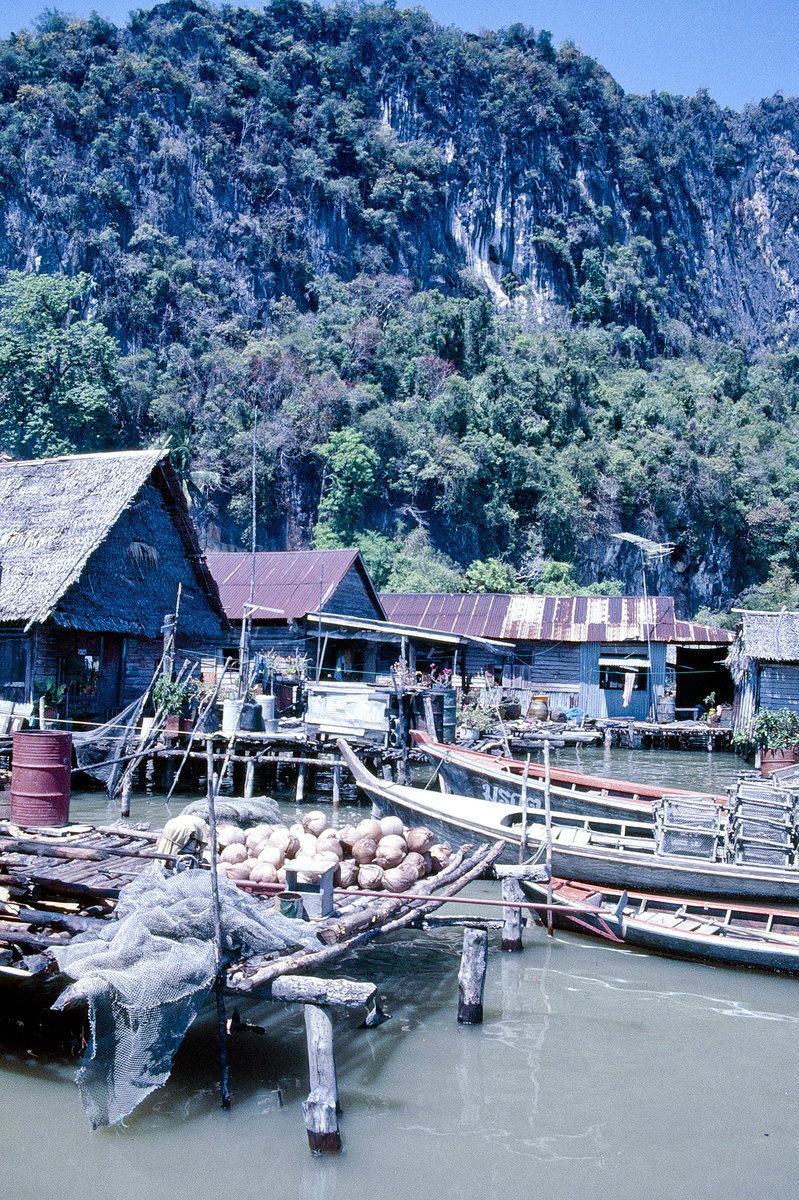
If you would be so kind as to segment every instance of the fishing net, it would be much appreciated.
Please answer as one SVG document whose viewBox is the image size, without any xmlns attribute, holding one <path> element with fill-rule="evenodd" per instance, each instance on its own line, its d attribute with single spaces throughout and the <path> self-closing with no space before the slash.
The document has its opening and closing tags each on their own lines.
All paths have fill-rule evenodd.
<svg viewBox="0 0 799 1200">
<path fill-rule="evenodd" d="M 276 801 L 266 796 L 248 798 L 231 797 L 227 799 L 220 797 L 215 798 L 214 807 L 217 821 L 243 825 L 252 825 L 261 823 L 281 824 L 284 818 Z M 199 817 L 206 821 L 209 817 L 207 798 L 191 802 L 182 809 L 182 815 Z"/>
<path fill-rule="evenodd" d="M 105 926 L 77 936 L 69 945 L 52 950 L 60 970 L 76 981 L 68 990 L 70 997 L 86 999 L 89 1012 L 90 1038 L 77 1079 L 84 1107 L 93 1127 L 121 1122 L 147 1096 L 167 1081 L 175 1052 L 217 978 L 210 871 L 192 870 L 171 874 L 155 863 L 121 891 L 114 918 Z M 223 948 L 228 962 L 243 955 L 320 945 L 311 927 L 303 921 L 286 918 L 271 905 L 246 894 L 222 877 L 218 878 Z M 57 1010 L 67 998 L 64 992 L 54 1006 Z"/>
<path fill-rule="evenodd" d="M 145 697 L 141 696 L 109 721 L 88 731 L 73 732 L 72 742 L 75 749 L 77 767 L 105 784 L 109 795 L 113 797 L 115 789 L 125 765 L 123 759 L 138 737 L 137 729 Z"/>
</svg>

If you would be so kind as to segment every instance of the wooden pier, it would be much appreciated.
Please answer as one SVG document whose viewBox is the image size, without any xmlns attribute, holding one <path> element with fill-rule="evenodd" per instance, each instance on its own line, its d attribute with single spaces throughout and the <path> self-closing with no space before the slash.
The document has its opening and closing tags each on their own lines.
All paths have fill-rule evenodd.
<svg viewBox="0 0 799 1200">
<path fill-rule="evenodd" d="M 503 950 L 521 950 L 522 910 L 532 907 L 519 899 L 518 881 L 506 879 L 495 904 L 502 907 L 502 919 L 465 916 L 442 916 L 439 909 L 473 881 L 489 875 L 505 843 L 457 849 L 443 870 L 418 882 L 410 893 L 387 894 L 337 890 L 334 912 L 311 922 L 319 948 L 258 955 L 224 963 L 224 994 L 240 1002 L 251 999 L 303 1006 L 308 1047 L 310 1090 L 303 1110 L 309 1145 L 314 1153 L 337 1152 L 341 1146 L 332 1013 L 337 1010 L 362 1011 L 366 1027 L 383 1021 L 376 984 L 320 977 L 318 971 L 378 938 L 402 929 L 465 925 L 464 950 L 459 979 L 458 1020 L 462 1023 L 480 1023 L 487 958 L 487 932 L 501 928 Z M 82 1007 L 82 994 L 71 997 L 70 981 L 60 973 L 49 951 L 110 922 L 118 892 L 154 860 L 175 865 L 177 857 L 156 851 L 157 834 L 127 826 L 100 828 L 69 826 L 62 829 L 21 831 L 0 821 L 0 880 L 9 898 L 0 904 L 0 990 L 5 1011 L 17 1004 L 21 1018 L 35 1010 L 35 999 L 48 1006 L 59 995 L 59 1012 Z M 239 887 L 262 898 L 271 908 L 278 886 L 244 882 Z M 228 1034 L 243 1026 L 237 1010 L 227 1027 Z M 540 879 L 541 868 L 530 869 Z"/>
<path fill-rule="evenodd" d="M 677 750 L 704 750 L 711 752 L 731 749 L 733 729 L 697 721 L 677 721 L 664 724 L 645 721 L 609 719 L 596 721 L 596 728 L 601 734 L 604 745 L 636 749 L 653 747 Z"/>
</svg>

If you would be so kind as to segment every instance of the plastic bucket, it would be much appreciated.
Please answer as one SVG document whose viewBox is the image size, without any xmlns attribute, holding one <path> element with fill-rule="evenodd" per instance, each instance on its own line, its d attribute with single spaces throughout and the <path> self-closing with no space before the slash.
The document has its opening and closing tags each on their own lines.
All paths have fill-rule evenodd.
<svg viewBox="0 0 799 1200">
<path fill-rule="evenodd" d="M 224 735 L 229 736 L 238 731 L 241 727 L 240 721 L 244 701 L 237 699 L 226 699 L 223 703 L 222 730 Z"/>
<path fill-rule="evenodd" d="M 68 824 L 71 790 L 71 763 L 72 733 L 63 731 L 47 731 L 25 732 L 18 731 L 13 734 L 11 796 L 11 816 L 14 823 L 33 826 L 58 826 Z"/>
<path fill-rule="evenodd" d="M 271 733 L 277 732 L 278 726 L 275 716 L 276 706 L 276 696 L 261 694 L 257 699 L 261 709 L 264 731 Z"/>
</svg>

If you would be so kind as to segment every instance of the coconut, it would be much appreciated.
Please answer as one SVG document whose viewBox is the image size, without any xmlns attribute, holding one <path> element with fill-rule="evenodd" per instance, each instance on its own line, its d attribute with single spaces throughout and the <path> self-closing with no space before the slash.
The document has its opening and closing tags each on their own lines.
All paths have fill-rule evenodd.
<svg viewBox="0 0 799 1200">
<path fill-rule="evenodd" d="M 318 837 L 328 826 L 328 819 L 324 812 L 318 810 L 314 810 L 305 814 L 302 819 L 302 825 L 305 832 L 313 834 Z"/>
<path fill-rule="evenodd" d="M 285 859 L 285 855 L 283 849 L 272 845 L 268 845 L 263 848 L 258 856 L 258 862 L 270 865 L 276 870 L 283 866 Z"/>
<path fill-rule="evenodd" d="M 411 851 L 406 857 L 402 865 L 416 873 L 417 879 L 423 879 L 429 872 L 429 861 L 425 855 Z"/>
<path fill-rule="evenodd" d="M 429 853 L 431 861 L 431 867 L 432 873 L 437 873 L 445 868 L 449 863 L 451 852 L 449 845 L 442 843 L 438 843 L 431 847 Z"/>
<path fill-rule="evenodd" d="M 424 826 L 412 828 L 408 833 L 406 840 L 409 851 L 420 853 L 424 853 L 430 849 L 435 843 L 435 838 L 431 830 Z"/>
<path fill-rule="evenodd" d="M 356 862 L 360 865 L 368 864 L 373 862 L 377 849 L 377 842 L 371 838 L 362 837 L 356 842 L 352 848 L 352 855 Z"/>
<path fill-rule="evenodd" d="M 285 886 L 286 880 L 286 873 L 285 866 L 277 869 L 277 882 Z"/>
<path fill-rule="evenodd" d="M 267 823 L 263 823 L 254 826 L 247 832 L 251 835 L 263 836 L 262 837 L 267 840 L 278 826 Z"/>
<path fill-rule="evenodd" d="M 379 822 L 384 836 L 391 835 L 403 836 L 404 831 L 402 820 L 398 817 L 389 815 L 381 818 Z"/>
<path fill-rule="evenodd" d="M 405 857 L 404 847 L 400 847 L 394 843 L 393 839 L 387 838 L 383 838 L 378 844 L 374 860 L 379 865 L 385 870 L 398 867 Z"/>
<path fill-rule="evenodd" d="M 239 844 L 244 845 L 245 841 L 245 834 L 243 830 L 237 826 L 230 824 L 225 824 L 218 827 L 217 832 L 217 842 L 220 849 L 233 844 Z"/>
<path fill-rule="evenodd" d="M 271 863 L 259 861 L 252 867 L 250 874 L 250 878 L 253 882 L 266 883 L 277 883 L 277 871 Z"/>
<path fill-rule="evenodd" d="M 318 841 L 315 835 L 307 833 L 303 833 L 298 839 L 299 843 L 299 851 L 303 857 L 311 857 L 316 853 Z"/>
<path fill-rule="evenodd" d="M 285 848 L 291 840 L 293 835 L 289 831 L 287 827 L 283 825 L 279 825 L 274 827 L 269 837 L 269 844 L 278 846 Z"/>
<path fill-rule="evenodd" d="M 260 834 L 255 834 L 251 832 L 247 834 L 245 844 L 247 849 L 250 854 L 256 857 L 268 842 L 267 836 Z"/>
<path fill-rule="evenodd" d="M 378 843 L 383 835 L 383 831 L 379 821 L 367 818 L 358 823 L 357 830 L 360 838 L 369 838 Z"/>
<path fill-rule="evenodd" d="M 402 851 L 403 854 L 407 853 L 407 845 L 404 835 L 389 834 L 383 836 L 379 841 L 379 845 L 388 847 L 392 846 Z"/>
<path fill-rule="evenodd" d="M 334 881 L 336 885 L 342 888 L 346 888 L 355 884 L 357 880 L 359 868 L 357 863 L 350 859 L 346 859 L 338 864 L 334 876 Z"/>
<path fill-rule="evenodd" d="M 356 828 L 352 825 L 348 825 L 338 831 L 338 839 L 346 850 L 350 850 L 360 836 Z"/>
<path fill-rule="evenodd" d="M 233 864 L 245 862 L 248 856 L 247 851 L 244 845 L 239 843 L 233 843 L 225 846 L 221 853 L 220 857 L 222 862 Z"/>
<path fill-rule="evenodd" d="M 385 871 L 383 879 L 383 886 L 385 890 L 395 892 L 403 892 L 411 888 L 416 881 L 414 873 L 405 868 L 404 864 Z"/>
<path fill-rule="evenodd" d="M 332 831 L 326 831 L 318 840 L 317 849 L 319 853 L 326 852 L 334 854 L 338 860 L 342 860 L 345 856 L 345 852 L 341 843 Z"/>
<path fill-rule="evenodd" d="M 294 822 L 289 828 L 289 832 L 296 837 L 300 837 L 306 832 L 301 822 Z"/>
<path fill-rule="evenodd" d="M 249 879 L 250 875 L 249 867 L 244 862 L 234 863 L 224 862 L 219 864 L 219 873 L 224 875 L 232 881 Z"/>
<path fill-rule="evenodd" d="M 359 887 L 368 890 L 380 890 L 383 883 L 384 873 L 381 867 L 374 864 L 365 864 L 360 867 L 358 874 L 358 881 Z"/>
</svg>

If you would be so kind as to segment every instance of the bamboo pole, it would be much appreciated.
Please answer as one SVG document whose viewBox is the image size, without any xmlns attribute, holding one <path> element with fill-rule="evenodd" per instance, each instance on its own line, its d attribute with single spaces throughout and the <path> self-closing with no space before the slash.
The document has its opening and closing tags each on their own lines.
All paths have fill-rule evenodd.
<svg viewBox="0 0 799 1200">
<path fill-rule="evenodd" d="M 552 906 L 552 836 L 551 813 L 551 773 L 549 740 L 546 740 L 543 751 L 545 773 L 544 782 L 544 795 L 546 838 L 546 867 L 548 879 L 547 888 L 547 901 L 548 905 L 547 914 L 547 931 L 549 936 L 553 936 Z"/>
<path fill-rule="evenodd" d="M 211 849 L 210 862 L 214 929 L 216 956 L 216 975 L 214 987 L 216 1001 L 220 1075 L 220 1087 L 222 1107 L 225 1111 L 230 1108 L 230 1099 L 226 1039 L 226 1026 L 224 1002 L 224 980 L 223 951 L 216 851 L 217 847 L 216 815 L 215 804 L 217 783 L 214 776 L 213 763 L 213 744 L 211 738 L 206 738 L 208 817 Z"/>
<path fill-rule="evenodd" d="M 213 694 L 203 709 L 198 714 L 196 724 L 200 724 L 202 719 L 209 713 L 217 701 L 225 675 L 229 668 L 232 660 L 227 657 Z M 195 729 L 192 729 L 185 752 L 172 781 L 165 803 L 169 802 L 179 779 L 184 766 L 190 755 L 193 742 L 197 735 Z"/>
<path fill-rule="evenodd" d="M 527 853 L 528 802 L 528 784 L 531 755 L 528 753 L 525 765 L 522 781 L 521 795 L 522 811 L 522 825 L 519 850 L 519 864 L 522 864 Z"/>
</svg>

